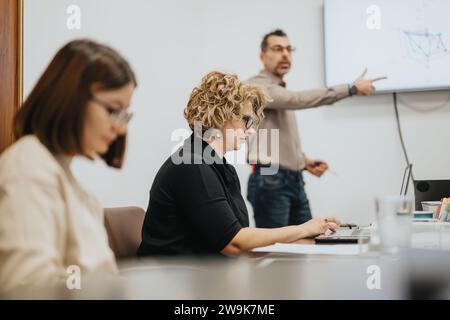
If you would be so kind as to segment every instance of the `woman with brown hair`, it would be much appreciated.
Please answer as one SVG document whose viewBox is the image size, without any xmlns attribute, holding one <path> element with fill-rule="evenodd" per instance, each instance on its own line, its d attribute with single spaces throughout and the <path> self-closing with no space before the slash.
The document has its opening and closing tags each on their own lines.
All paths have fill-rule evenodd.
<svg viewBox="0 0 450 320">
<path fill-rule="evenodd" d="M 335 230 L 340 223 L 335 217 L 315 218 L 301 225 L 270 229 L 250 228 L 246 206 L 241 194 L 240 181 L 233 166 L 228 164 L 224 156 L 226 152 L 238 149 L 255 130 L 263 116 L 263 110 L 268 98 L 259 87 L 241 83 L 236 76 L 217 72 L 211 72 L 202 79 L 201 84 L 192 91 L 188 104 L 183 113 L 193 133 L 184 143 L 163 165 L 157 174 L 150 191 L 150 199 L 142 231 L 142 242 L 138 250 L 138 255 L 215 254 L 238 255 L 251 249 L 280 242 L 286 243 L 324 233 L 328 229 Z"/>
<path fill-rule="evenodd" d="M 70 165 L 73 157 L 81 156 L 93 159 L 100 157 L 110 166 L 117 168 L 122 166 L 125 151 L 127 124 L 131 117 L 127 109 L 137 83 L 133 72 L 126 60 L 110 47 L 88 40 L 75 40 L 60 49 L 42 75 L 14 119 L 14 133 L 17 141 L 0 156 L 0 292 L 31 286 L 48 286 L 64 282 L 68 266 L 78 266 L 83 274 L 93 272 L 116 273 L 117 269 L 114 256 L 108 245 L 107 235 L 103 223 L 103 210 L 98 201 L 78 184 L 71 172 Z"/>
</svg>

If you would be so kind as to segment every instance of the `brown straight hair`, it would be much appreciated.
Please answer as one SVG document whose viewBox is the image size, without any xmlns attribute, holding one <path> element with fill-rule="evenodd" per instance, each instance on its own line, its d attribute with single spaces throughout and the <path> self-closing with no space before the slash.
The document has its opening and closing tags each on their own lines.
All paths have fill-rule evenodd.
<svg viewBox="0 0 450 320">
<path fill-rule="evenodd" d="M 59 50 L 42 75 L 24 103 L 15 116 L 13 125 L 14 135 L 17 139 L 29 134 L 35 134 L 44 145 L 54 154 L 83 155 L 82 137 L 87 104 L 92 97 L 91 87 L 94 83 L 99 85 L 99 90 L 111 90 L 120 88 L 125 85 L 132 83 L 137 86 L 136 78 L 128 62 L 117 52 L 109 47 L 87 39 L 83 39 L 70 42 Z M 126 147 L 126 135 L 118 137 L 110 146 L 107 152 L 101 156 L 108 165 L 119 169 L 122 165 Z"/>
</svg>

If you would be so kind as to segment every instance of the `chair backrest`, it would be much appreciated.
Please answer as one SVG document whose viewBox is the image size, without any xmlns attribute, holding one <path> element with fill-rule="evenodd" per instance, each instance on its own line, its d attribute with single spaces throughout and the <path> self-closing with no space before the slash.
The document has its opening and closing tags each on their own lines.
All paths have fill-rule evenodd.
<svg viewBox="0 0 450 320">
<path fill-rule="evenodd" d="M 105 226 L 108 234 L 109 244 L 117 259 L 124 259 L 137 256 L 136 255 L 137 250 L 141 242 L 141 231 L 145 215 L 145 211 L 141 208 L 137 207 L 119 207 L 115 208 L 104 208 L 105 222 Z"/>
</svg>

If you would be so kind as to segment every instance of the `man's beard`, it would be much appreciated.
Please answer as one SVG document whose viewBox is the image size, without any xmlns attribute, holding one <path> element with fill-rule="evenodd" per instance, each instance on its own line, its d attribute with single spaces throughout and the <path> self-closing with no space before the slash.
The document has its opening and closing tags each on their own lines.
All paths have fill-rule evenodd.
<svg viewBox="0 0 450 320">
<path fill-rule="evenodd" d="M 291 66 L 290 62 L 287 68 L 282 68 L 281 65 L 283 63 L 279 63 L 276 68 L 275 70 L 275 74 L 280 77 L 286 74 L 290 71 Z"/>
</svg>

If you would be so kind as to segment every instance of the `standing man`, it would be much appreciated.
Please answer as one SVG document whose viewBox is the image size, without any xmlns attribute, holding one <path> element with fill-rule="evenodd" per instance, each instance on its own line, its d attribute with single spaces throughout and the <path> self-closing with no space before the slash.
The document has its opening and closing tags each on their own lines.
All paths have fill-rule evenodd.
<svg viewBox="0 0 450 320">
<path fill-rule="evenodd" d="M 364 79 L 365 72 L 351 84 L 340 85 L 335 87 L 303 91 L 291 91 L 287 89 L 283 78 L 290 71 L 293 48 L 286 33 L 279 29 L 265 35 L 262 40 L 260 58 L 264 66 L 263 70 L 257 75 L 249 79 L 248 83 L 257 84 L 265 88 L 268 94 L 274 100 L 265 107 L 265 118 L 260 125 L 258 134 L 253 135 L 249 141 L 248 161 L 252 166 L 252 173 L 249 179 L 247 196 L 253 207 L 256 227 L 263 228 L 273 228 L 304 223 L 312 218 L 308 199 L 304 188 L 303 169 L 317 177 L 321 177 L 328 168 L 326 161 L 309 159 L 302 150 L 294 111 L 332 104 L 340 100 L 354 95 L 363 96 L 371 95 L 375 89 L 373 85 L 374 81 L 385 79 L 385 77 L 376 78 L 370 80 Z M 276 138 L 277 147 L 271 141 L 271 132 L 274 128 L 279 130 L 279 142 Z M 268 175 L 264 167 L 275 168 L 279 169 Z"/>
</svg>

